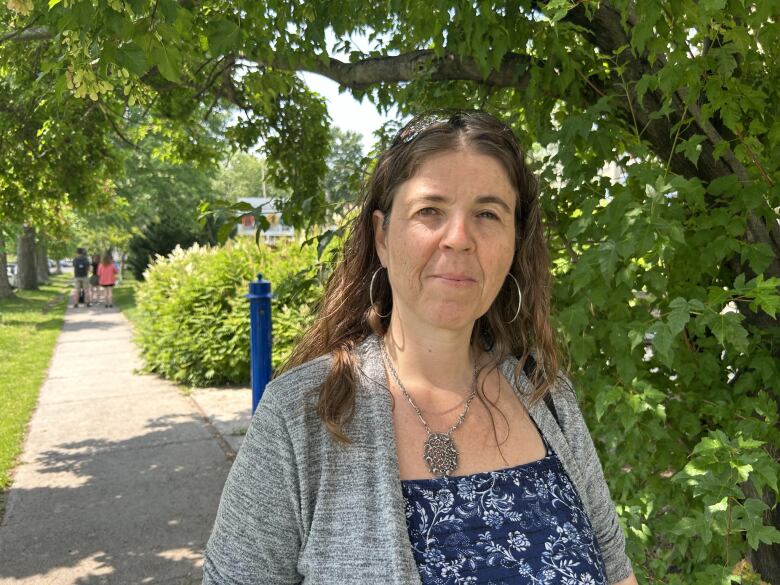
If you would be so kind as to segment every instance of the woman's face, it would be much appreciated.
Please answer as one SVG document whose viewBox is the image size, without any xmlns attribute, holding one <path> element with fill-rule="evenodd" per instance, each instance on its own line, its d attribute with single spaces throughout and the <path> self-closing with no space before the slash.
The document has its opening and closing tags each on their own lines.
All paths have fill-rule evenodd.
<svg viewBox="0 0 780 585">
<path fill-rule="evenodd" d="M 499 292 L 509 270 L 515 253 L 515 218 L 516 194 L 501 163 L 492 157 L 467 150 L 442 152 L 427 158 L 412 177 L 400 185 L 393 200 L 389 222 L 385 230 L 382 226 L 384 214 L 376 210 L 373 217 L 376 249 L 383 266 L 387 268 L 393 296 L 393 319 L 400 319 L 404 326 L 471 330 L 474 321 L 486 313 Z"/>
</svg>

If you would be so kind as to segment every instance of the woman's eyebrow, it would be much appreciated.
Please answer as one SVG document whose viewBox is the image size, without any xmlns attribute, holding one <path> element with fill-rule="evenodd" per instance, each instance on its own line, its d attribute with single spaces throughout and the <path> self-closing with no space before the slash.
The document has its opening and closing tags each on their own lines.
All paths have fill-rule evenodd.
<svg viewBox="0 0 780 585">
<path fill-rule="evenodd" d="M 504 209 L 507 213 L 511 213 L 511 209 L 507 204 L 504 199 L 496 195 L 484 195 L 478 197 L 476 201 L 478 204 L 482 204 L 493 203 L 498 205 Z"/>
<path fill-rule="evenodd" d="M 507 213 L 511 213 L 511 209 L 507 204 L 504 199 L 496 195 L 487 194 L 476 197 L 476 203 L 479 205 L 493 203 L 503 208 Z M 435 203 L 451 203 L 451 198 L 442 195 L 434 194 L 425 194 L 413 198 L 412 203 L 420 202 Z"/>
</svg>

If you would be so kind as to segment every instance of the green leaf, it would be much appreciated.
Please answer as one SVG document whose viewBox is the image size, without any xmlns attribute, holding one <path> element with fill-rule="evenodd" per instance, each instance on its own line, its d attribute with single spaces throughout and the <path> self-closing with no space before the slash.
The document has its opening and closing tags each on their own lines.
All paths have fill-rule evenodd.
<svg viewBox="0 0 780 585">
<path fill-rule="evenodd" d="M 250 203 L 243 201 L 231 204 L 228 208 L 232 211 L 239 213 L 250 213 L 255 211 L 255 209 Z"/>
<path fill-rule="evenodd" d="M 219 228 L 217 235 L 217 239 L 220 244 L 224 244 L 227 240 L 234 226 L 233 222 L 227 221 Z"/>
<path fill-rule="evenodd" d="M 175 0 L 159 0 L 159 7 L 166 21 L 172 24 L 176 21 L 178 13 L 178 2 Z"/>
<path fill-rule="evenodd" d="M 697 165 L 698 159 L 701 153 L 701 143 L 706 140 L 706 136 L 698 134 L 693 136 L 689 139 L 681 142 L 675 149 L 675 152 L 683 152 L 686 157 L 695 165 Z"/>
<path fill-rule="evenodd" d="M 654 328 L 654 335 L 652 341 L 652 345 L 657 356 L 660 361 L 669 367 L 672 367 L 674 360 L 671 350 L 674 336 L 672 334 L 668 324 L 664 323 L 659 323 Z"/>
<path fill-rule="evenodd" d="M 238 25 L 229 20 L 222 19 L 210 22 L 207 28 L 208 43 L 210 52 L 215 56 L 228 53 L 238 48 L 240 40 L 240 29 Z"/>
<path fill-rule="evenodd" d="M 774 526 L 761 526 L 760 528 L 754 531 L 749 531 L 747 534 L 748 541 L 751 547 L 755 550 L 759 547 L 759 543 L 772 544 L 776 544 L 780 543 L 780 532 Z"/>
<path fill-rule="evenodd" d="M 708 13 L 716 13 L 724 9 L 728 0 L 700 0 L 699 5 L 700 3 L 701 8 Z"/>
<path fill-rule="evenodd" d="M 733 197 L 741 190 L 741 186 L 736 175 L 730 174 L 715 179 L 710 182 L 707 188 L 707 191 L 715 196 L 726 195 Z"/>
<path fill-rule="evenodd" d="M 637 83 L 635 88 L 637 99 L 641 104 L 643 96 L 647 93 L 647 91 L 652 89 L 656 89 L 658 85 L 658 80 L 656 76 L 648 74 L 644 74 Z"/>
<path fill-rule="evenodd" d="M 133 42 L 129 42 L 116 50 L 116 63 L 125 68 L 130 72 L 138 76 L 143 75 L 148 70 L 148 66 L 146 56 L 141 48 Z"/>
<path fill-rule="evenodd" d="M 713 149 L 713 158 L 717 160 L 717 159 L 722 158 L 725 153 L 729 150 L 729 144 L 727 140 L 722 140 L 717 143 Z"/>
<path fill-rule="evenodd" d="M 747 352 L 748 348 L 748 335 L 747 330 L 740 324 L 744 317 L 732 312 L 729 312 L 719 315 L 712 321 L 711 326 L 713 333 L 721 344 L 725 347 L 727 339 L 730 345 L 742 352 Z"/>
<path fill-rule="evenodd" d="M 152 45 L 152 54 L 153 64 L 156 65 L 161 75 L 169 81 L 176 82 L 180 82 L 180 73 L 181 57 L 179 51 L 173 46 L 157 42 Z"/>
<path fill-rule="evenodd" d="M 718 450 L 728 446 L 720 435 L 715 437 L 703 437 L 700 441 L 694 448 L 692 452 L 693 455 L 699 454 L 714 450 Z"/>
<path fill-rule="evenodd" d="M 609 283 L 614 279 L 616 266 L 618 259 L 618 255 L 614 241 L 609 240 L 600 245 L 598 251 L 598 263 L 605 280 Z"/>
<path fill-rule="evenodd" d="M 667 319 L 671 335 L 675 336 L 683 330 L 690 319 L 690 315 L 691 309 L 687 301 L 681 297 L 677 297 L 669 305 L 672 309 L 672 310 Z"/>
<path fill-rule="evenodd" d="M 769 245 L 762 242 L 746 244 L 742 249 L 741 258 L 743 262 L 746 260 L 750 263 L 750 266 L 756 273 L 761 274 L 766 270 L 775 258 L 775 255 Z"/>
<path fill-rule="evenodd" d="M 629 340 L 632 342 L 630 347 L 632 351 L 639 345 L 644 342 L 644 332 L 636 330 L 630 330 L 628 333 Z"/>
<path fill-rule="evenodd" d="M 707 509 L 711 512 L 720 512 L 728 510 L 728 502 L 729 498 L 724 496 L 718 503 L 707 506 Z"/>
<path fill-rule="evenodd" d="M 597 420 L 601 420 L 608 407 L 615 404 L 619 403 L 623 395 L 623 389 L 618 386 L 609 386 L 596 394 L 595 403 L 595 412 Z"/>
</svg>

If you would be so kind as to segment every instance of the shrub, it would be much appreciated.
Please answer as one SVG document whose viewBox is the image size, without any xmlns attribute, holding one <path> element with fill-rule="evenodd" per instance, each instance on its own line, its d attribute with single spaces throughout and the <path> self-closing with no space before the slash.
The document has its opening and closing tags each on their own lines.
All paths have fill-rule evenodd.
<svg viewBox="0 0 780 585">
<path fill-rule="evenodd" d="M 272 284 L 274 295 L 272 302 L 274 348 L 272 358 L 272 367 L 277 367 L 288 355 L 295 341 L 313 318 L 311 308 L 322 290 L 311 277 L 316 259 L 316 247 L 287 241 L 276 246 L 256 245 L 253 240 L 232 241 L 221 247 L 195 245 L 187 250 L 177 249 L 167 257 L 158 257 L 145 272 L 145 282 L 138 287 L 137 300 L 141 321 L 138 332 L 146 369 L 173 380 L 194 386 L 249 383 L 250 377 L 249 324 L 248 284 L 261 272 Z M 295 286 L 303 281 L 307 286 Z"/>
</svg>

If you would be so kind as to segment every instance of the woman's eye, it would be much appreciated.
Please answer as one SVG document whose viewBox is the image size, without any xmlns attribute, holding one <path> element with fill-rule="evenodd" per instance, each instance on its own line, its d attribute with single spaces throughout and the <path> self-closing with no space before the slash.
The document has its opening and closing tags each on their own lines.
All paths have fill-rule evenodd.
<svg viewBox="0 0 780 585">
<path fill-rule="evenodd" d="M 431 215 L 435 214 L 438 211 L 434 208 L 429 207 L 421 209 L 417 212 L 417 214 L 422 216 Z"/>
<path fill-rule="evenodd" d="M 489 219 L 499 219 L 497 214 L 491 211 L 484 211 L 479 214 L 479 215 L 485 217 Z"/>
</svg>

